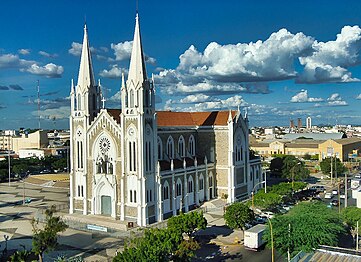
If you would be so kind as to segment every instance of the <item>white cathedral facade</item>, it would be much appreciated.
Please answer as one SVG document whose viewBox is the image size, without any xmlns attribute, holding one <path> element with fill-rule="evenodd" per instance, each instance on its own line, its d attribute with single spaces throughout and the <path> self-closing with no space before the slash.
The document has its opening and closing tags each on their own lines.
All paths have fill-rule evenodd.
<svg viewBox="0 0 361 262">
<path fill-rule="evenodd" d="M 91 215 L 108 216 L 121 221 L 133 221 L 142 227 L 175 215 L 180 211 L 186 212 L 198 206 L 205 201 L 216 198 L 226 198 L 228 203 L 248 197 L 255 186 L 262 181 L 261 163 L 259 158 L 250 159 L 248 137 L 249 129 L 247 116 L 242 116 L 240 111 L 187 112 L 155 111 L 155 89 L 153 80 L 147 78 L 139 25 L 139 20 L 137 15 L 128 77 L 127 82 L 122 75 L 121 92 L 121 106 L 117 109 L 106 109 L 102 105 L 102 96 L 100 84 L 95 82 L 87 30 L 85 25 L 82 51 L 77 86 L 72 81 L 71 92 L 71 106 L 70 125 L 71 135 L 70 212 Z"/>
</svg>

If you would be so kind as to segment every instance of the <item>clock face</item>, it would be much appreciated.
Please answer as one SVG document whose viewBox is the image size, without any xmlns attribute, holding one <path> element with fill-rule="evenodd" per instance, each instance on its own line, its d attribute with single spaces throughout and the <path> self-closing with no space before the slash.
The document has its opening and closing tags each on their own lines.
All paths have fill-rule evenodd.
<svg viewBox="0 0 361 262">
<path fill-rule="evenodd" d="M 101 152 L 104 153 L 108 152 L 110 148 L 110 143 L 109 139 L 104 137 L 105 138 L 101 138 L 99 142 L 99 147 Z"/>
<path fill-rule="evenodd" d="M 133 129 L 132 127 L 128 129 L 128 134 L 129 136 L 133 136 L 135 132 L 134 127 Z"/>
</svg>

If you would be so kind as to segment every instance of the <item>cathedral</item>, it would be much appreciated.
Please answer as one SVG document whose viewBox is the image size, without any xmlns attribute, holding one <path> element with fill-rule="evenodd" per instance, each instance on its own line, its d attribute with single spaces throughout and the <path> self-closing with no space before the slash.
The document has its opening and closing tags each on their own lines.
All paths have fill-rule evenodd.
<svg viewBox="0 0 361 262">
<path fill-rule="evenodd" d="M 122 74 L 121 91 L 121 104 L 118 109 L 105 109 L 100 83 L 95 83 L 87 28 L 85 27 L 77 86 L 72 81 L 70 94 L 71 102 L 70 128 L 71 132 L 70 213 L 79 213 L 86 215 L 108 216 L 124 222 L 133 222 L 141 227 L 176 215 L 180 210 L 187 212 L 214 198 L 223 198 L 229 203 L 242 199 L 248 198 L 252 191 L 262 183 L 263 179 L 260 159 L 249 154 L 249 124 L 247 115 L 242 115 L 240 111 L 185 112 L 155 111 L 155 91 L 154 80 L 147 77 L 139 24 L 139 19 L 137 13 L 129 70 L 127 81 Z"/>
</svg>

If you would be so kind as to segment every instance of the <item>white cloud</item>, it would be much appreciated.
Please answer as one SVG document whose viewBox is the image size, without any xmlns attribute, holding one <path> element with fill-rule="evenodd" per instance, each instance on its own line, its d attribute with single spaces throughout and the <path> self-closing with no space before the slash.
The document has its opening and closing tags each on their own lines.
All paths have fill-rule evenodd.
<svg viewBox="0 0 361 262">
<path fill-rule="evenodd" d="M 108 78 L 116 79 L 121 77 L 122 72 L 123 72 L 127 71 L 123 69 L 118 67 L 118 65 L 113 65 L 111 69 L 109 70 L 104 69 L 98 74 L 103 77 Z"/>
<path fill-rule="evenodd" d="M 73 42 L 72 41 L 71 48 L 67 51 L 71 54 L 75 56 L 79 56 L 81 53 L 82 49 L 82 45 L 81 43 Z"/>
<path fill-rule="evenodd" d="M 206 102 L 204 101 L 210 100 L 210 96 L 202 94 L 197 94 L 199 95 L 189 95 L 184 98 L 180 100 L 180 103 L 187 103 L 185 104 L 193 103 Z"/>
<path fill-rule="evenodd" d="M 130 59 L 132 48 L 132 41 L 124 41 L 126 42 L 121 42 L 117 44 L 115 44 L 111 43 L 111 49 L 115 50 L 114 51 L 114 54 L 116 58 L 116 61 L 120 61 Z"/>
<path fill-rule="evenodd" d="M 197 103 L 189 107 L 183 108 L 185 107 L 179 106 L 179 105 L 183 104 L 175 100 L 170 99 L 166 101 L 164 108 L 164 110 L 188 111 L 204 111 L 221 110 L 236 109 L 238 105 L 239 106 L 246 106 L 248 105 L 241 96 L 237 95 L 236 96 L 230 97 L 226 99 L 217 99 L 214 101 L 208 101 Z"/>
<path fill-rule="evenodd" d="M 301 90 L 300 92 L 291 98 L 290 102 L 296 103 L 311 102 L 320 102 L 324 100 L 321 98 L 317 98 L 309 97 L 308 95 L 308 91 L 306 90 Z"/>
<path fill-rule="evenodd" d="M 26 55 L 30 54 L 30 49 L 19 49 L 18 52 L 19 54 Z"/>
<path fill-rule="evenodd" d="M 5 55 L 0 55 L 0 69 L 11 68 L 20 68 L 25 67 L 32 63 L 34 63 L 33 61 L 23 60 L 25 59 L 20 59 L 18 55 L 10 54 L 3 54 Z"/>
<path fill-rule="evenodd" d="M 63 106 L 61 107 L 42 110 L 38 113 L 40 113 L 40 117 L 44 119 L 55 119 L 53 118 L 60 119 L 65 119 L 69 118 L 70 112 L 70 107 L 68 106 Z M 38 112 L 37 111 L 33 111 L 32 114 L 37 116 Z"/>
<path fill-rule="evenodd" d="M 44 76 L 48 78 L 60 78 L 64 70 L 62 66 L 59 66 L 52 63 L 50 63 L 44 66 L 40 66 L 35 63 L 28 68 L 21 71 L 26 71 L 32 74 Z"/>
<path fill-rule="evenodd" d="M 359 57 L 361 38 L 361 29 L 357 26 L 344 26 L 335 41 L 322 42 L 314 41 L 312 48 L 315 50 L 311 56 L 301 57 L 299 59 L 301 65 L 305 66 L 304 71 L 297 80 L 298 82 L 309 83 L 332 82 L 348 82 L 361 81 L 356 78 L 352 78 L 351 72 L 348 71 L 348 67 L 354 66 L 360 62 Z"/>
<path fill-rule="evenodd" d="M 343 100 L 339 93 L 333 93 L 335 94 L 330 94 L 332 95 L 328 98 L 327 99 L 328 103 L 326 103 L 330 106 L 346 106 L 348 105 L 346 101 Z"/>
<path fill-rule="evenodd" d="M 355 98 L 359 100 L 361 99 L 361 94 L 360 94 Z"/>
<path fill-rule="evenodd" d="M 43 51 L 39 51 L 38 54 L 42 56 L 51 58 L 59 56 L 56 54 L 51 54 L 47 52 Z"/>
</svg>

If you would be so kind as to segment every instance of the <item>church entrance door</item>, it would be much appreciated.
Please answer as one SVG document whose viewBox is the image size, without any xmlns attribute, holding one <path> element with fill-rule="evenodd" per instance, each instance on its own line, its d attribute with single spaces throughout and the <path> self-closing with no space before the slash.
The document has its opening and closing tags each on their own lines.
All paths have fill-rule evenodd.
<svg viewBox="0 0 361 262">
<path fill-rule="evenodd" d="M 104 215 L 109 215 L 110 217 L 111 213 L 111 197 L 109 196 L 103 196 L 105 195 L 101 196 L 101 214 Z"/>
</svg>

